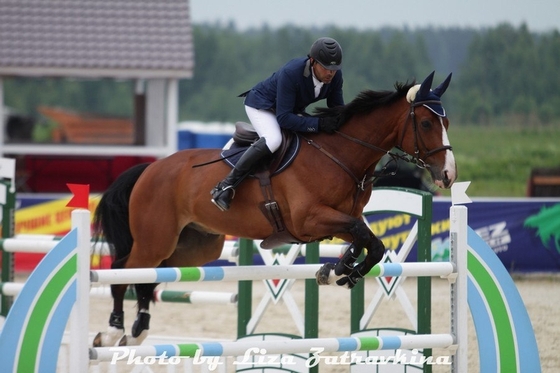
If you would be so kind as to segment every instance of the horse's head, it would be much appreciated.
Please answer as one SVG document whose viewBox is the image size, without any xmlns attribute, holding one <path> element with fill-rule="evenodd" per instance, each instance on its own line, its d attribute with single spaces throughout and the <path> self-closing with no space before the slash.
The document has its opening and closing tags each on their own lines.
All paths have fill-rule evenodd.
<svg viewBox="0 0 560 373">
<path fill-rule="evenodd" d="M 441 97 L 446 90 L 451 79 L 451 74 L 435 89 L 431 90 L 434 73 L 433 71 L 422 83 L 411 87 L 405 97 L 410 105 L 409 117 L 400 135 L 400 146 L 404 151 L 413 156 L 418 166 L 427 168 L 430 172 L 435 184 L 442 188 L 449 188 L 456 179 L 457 173 L 455 160 L 447 134 L 449 122 L 441 102 Z"/>
</svg>

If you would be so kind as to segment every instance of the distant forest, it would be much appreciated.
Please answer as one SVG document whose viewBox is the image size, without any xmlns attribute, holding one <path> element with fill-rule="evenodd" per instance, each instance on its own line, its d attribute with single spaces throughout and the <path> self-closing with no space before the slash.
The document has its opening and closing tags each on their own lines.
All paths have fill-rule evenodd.
<svg viewBox="0 0 560 373">
<path fill-rule="evenodd" d="M 437 84 L 449 73 L 454 73 L 450 88 L 444 97 L 444 104 L 454 124 L 505 125 L 537 126 L 560 122 L 560 34 L 557 30 L 546 33 L 533 33 L 524 25 L 516 28 L 508 24 L 502 24 L 494 28 L 482 29 L 448 28 L 400 29 L 392 28 L 364 31 L 331 27 L 322 29 L 288 26 L 277 29 L 263 28 L 240 32 L 234 26 L 194 25 L 195 61 L 196 65 L 193 79 L 180 81 L 180 120 L 215 121 L 232 122 L 246 119 L 242 99 L 237 96 L 274 72 L 290 59 L 306 55 L 312 42 L 320 36 L 329 36 L 338 40 L 343 48 L 344 97 L 348 103 L 363 89 L 391 90 L 396 82 L 421 80 L 435 69 Z M 35 115 L 37 105 L 58 106 L 82 112 L 92 112 L 118 116 L 130 116 L 133 111 L 132 93 L 135 84 L 131 81 L 9 78 L 4 80 L 5 104 L 21 114 Z"/>
</svg>

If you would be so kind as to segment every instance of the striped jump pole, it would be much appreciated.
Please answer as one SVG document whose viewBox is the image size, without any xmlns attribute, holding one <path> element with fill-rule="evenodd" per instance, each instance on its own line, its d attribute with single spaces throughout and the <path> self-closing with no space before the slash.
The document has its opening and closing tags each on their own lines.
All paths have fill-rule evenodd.
<svg viewBox="0 0 560 373">
<path fill-rule="evenodd" d="M 46 253 L 53 249 L 57 245 L 60 240 L 60 237 L 54 236 L 47 236 L 45 235 L 34 238 L 33 235 L 26 235 L 21 238 L 8 238 L 0 239 L 0 247 L 4 252 L 11 253 L 21 252 L 30 253 Z M 239 251 L 235 241 L 227 240 L 224 244 L 222 251 L 218 259 L 233 262 L 237 261 Z M 92 242 L 91 246 L 94 251 L 101 255 L 109 255 L 111 254 L 108 243 L 99 241 L 101 242 Z"/>
<path fill-rule="evenodd" d="M 315 273 L 321 268 L 321 264 L 302 264 L 298 265 L 256 266 L 214 267 L 185 267 L 163 268 L 120 269 L 106 270 L 90 270 L 90 281 L 94 283 L 111 284 L 123 284 L 181 282 L 232 281 L 279 279 L 306 279 L 315 278 Z M 376 276 L 402 276 L 413 277 L 436 276 L 450 276 L 454 271 L 454 265 L 448 262 L 432 262 L 430 263 L 379 263 L 369 272 Z"/>
<path fill-rule="evenodd" d="M 237 303 L 237 294 L 229 292 L 193 291 L 165 290 L 155 290 L 153 294 L 156 302 L 176 303 L 199 304 L 216 305 L 221 304 L 225 305 L 229 304 L 233 305 Z M 24 287 L 24 283 L 19 283 L 10 282 L 6 283 L 0 283 L 0 294 L 11 296 L 17 296 Z M 111 292 L 109 287 L 104 286 L 102 287 L 92 287 L 90 290 L 90 297 L 96 299 L 106 299 L 111 298 Z M 125 299 L 137 301 L 137 297 L 134 291 L 129 287 L 125 294 Z"/>
<path fill-rule="evenodd" d="M 134 355 L 138 357 L 187 357 L 202 356 L 243 356 L 252 349 L 266 350 L 266 354 L 283 354 L 310 353 L 318 349 L 322 352 L 335 352 L 403 349 L 446 348 L 454 345 L 454 337 L 449 334 L 432 334 L 430 335 L 412 335 L 365 337 L 322 338 L 275 340 L 267 340 L 257 342 L 253 340 L 247 341 L 192 343 L 126 347 L 127 350 L 134 351 Z M 111 361 L 122 352 L 124 348 L 114 347 L 90 348 L 90 359 L 100 362 L 105 361 Z"/>
</svg>

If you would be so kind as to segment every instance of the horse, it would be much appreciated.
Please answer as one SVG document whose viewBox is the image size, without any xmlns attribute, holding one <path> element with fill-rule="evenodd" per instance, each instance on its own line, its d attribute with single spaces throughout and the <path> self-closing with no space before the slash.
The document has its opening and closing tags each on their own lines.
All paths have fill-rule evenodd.
<svg viewBox="0 0 560 373">
<path fill-rule="evenodd" d="M 272 244 L 283 241 L 306 243 L 337 237 L 349 243 L 348 249 L 336 264 L 326 263 L 316 274 L 318 284 L 329 284 L 335 281 L 338 285 L 350 288 L 381 260 L 385 252 L 383 243 L 362 220 L 362 211 L 371 195 L 376 165 L 382 156 L 397 148 L 405 152 L 406 160 L 429 170 L 435 184 L 441 188 L 449 188 L 457 178 L 456 165 L 447 133 L 449 122 L 441 103 L 441 97 L 449 85 L 451 74 L 435 89 L 431 89 L 434 71 L 420 84 L 395 82 L 394 91 L 362 91 L 352 102 L 340 107 L 316 109 L 316 116 L 338 116 L 341 126 L 335 133 L 295 133 L 301 140 L 300 148 L 290 165 L 270 179 L 269 193 L 274 196 L 275 213 L 285 228 L 282 236 L 257 206 L 265 199 L 257 178 L 247 178 L 238 188 L 230 209 L 224 213 L 211 203 L 210 191 L 231 169 L 222 160 L 221 149 L 190 149 L 182 150 L 149 164 L 137 165 L 121 174 L 102 196 L 94 215 L 94 237 L 104 236 L 114 249 L 111 268 L 144 268 L 201 266 L 217 259 L 221 252 L 226 235 L 261 240 L 277 237 Z M 124 333 L 123 299 L 128 285 L 112 285 L 113 308 L 107 332 L 100 332 L 94 339 L 94 346 L 131 345 L 140 344 L 147 336 L 150 318 L 149 307 L 156 284 L 136 284 L 137 314 L 129 336 Z M 368 253 L 362 262 L 355 264 L 364 248 Z"/>
</svg>

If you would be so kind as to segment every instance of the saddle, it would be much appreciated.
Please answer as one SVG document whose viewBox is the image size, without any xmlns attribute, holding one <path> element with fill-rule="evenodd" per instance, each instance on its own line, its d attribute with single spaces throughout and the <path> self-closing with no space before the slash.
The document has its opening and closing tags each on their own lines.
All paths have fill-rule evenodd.
<svg viewBox="0 0 560 373">
<path fill-rule="evenodd" d="M 300 137 L 292 131 L 282 129 L 282 142 L 280 148 L 269 158 L 258 164 L 253 172 L 249 177 L 253 177 L 258 179 L 264 199 L 259 205 L 259 208 L 271 225 L 274 231 L 272 235 L 263 240 L 260 246 L 265 249 L 271 249 L 286 244 L 303 243 L 297 239 L 287 230 L 278 205 L 274 197 L 271 185 L 271 177 L 278 174 L 283 171 L 292 163 L 300 149 L 301 143 Z M 243 122 L 237 122 L 235 126 L 235 132 L 233 136 L 233 141 L 228 149 L 224 149 L 221 154 L 225 162 L 233 168 L 242 155 L 259 137 L 257 133 L 250 124 Z"/>
<path fill-rule="evenodd" d="M 272 158 L 266 159 L 255 167 L 254 172 L 249 176 L 257 178 L 257 174 L 266 170 L 270 171 L 270 175 L 275 175 L 283 171 L 292 163 L 300 149 L 301 142 L 300 138 L 292 131 L 281 129 L 282 139 L 280 148 L 272 155 Z M 234 167 L 243 154 L 259 137 L 257 133 L 250 124 L 243 122 L 237 122 L 235 125 L 235 131 L 233 135 L 233 142 L 229 148 L 223 150 L 221 154 L 225 161 L 230 167 Z"/>
</svg>

